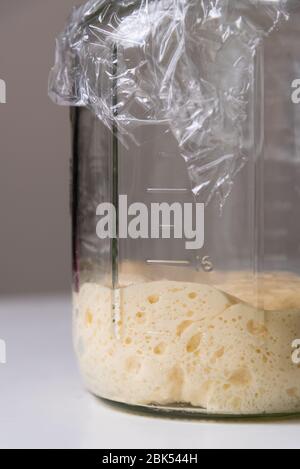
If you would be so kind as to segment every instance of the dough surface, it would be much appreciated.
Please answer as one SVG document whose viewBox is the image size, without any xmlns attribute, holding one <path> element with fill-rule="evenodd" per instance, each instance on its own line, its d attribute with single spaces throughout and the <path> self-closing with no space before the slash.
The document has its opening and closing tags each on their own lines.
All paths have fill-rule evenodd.
<svg viewBox="0 0 300 469">
<path fill-rule="evenodd" d="M 292 361 L 292 342 L 300 337 L 300 279 L 290 274 L 266 274 L 259 284 L 260 293 L 250 288 L 247 274 L 235 273 L 227 278 L 227 282 L 212 286 L 190 282 L 170 281 L 145 281 L 126 286 L 120 290 L 120 317 L 114 326 L 112 319 L 112 294 L 109 288 L 90 282 L 85 282 L 74 296 L 74 339 L 81 370 L 88 389 L 101 397 L 136 405 L 171 405 L 182 404 L 202 409 L 209 413 L 232 414 L 256 414 L 300 411 L 300 366 Z M 263 303 L 263 309 L 257 307 L 257 302 Z"/>
</svg>

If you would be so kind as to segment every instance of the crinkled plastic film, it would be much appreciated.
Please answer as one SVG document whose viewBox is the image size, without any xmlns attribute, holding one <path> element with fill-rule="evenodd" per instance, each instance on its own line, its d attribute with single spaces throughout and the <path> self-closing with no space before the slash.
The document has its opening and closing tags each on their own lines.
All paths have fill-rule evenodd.
<svg viewBox="0 0 300 469">
<path fill-rule="evenodd" d="M 74 11 L 65 30 L 57 41 L 56 62 L 50 77 L 50 95 L 55 102 L 65 105 L 86 106 L 110 129 L 117 127 L 119 139 L 122 145 L 141 144 L 136 129 L 149 124 L 168 125 L 178 142 L 180 152 L 186 163 L 193 192 L 207 204 L 213 195 L 218 195 L 221 206 L 229 194 L 235 175 L 256 149 L 253 109 L 256 91 L 261 77 L 257 76 L 256 63 L 263 39 L 289 17 L 284 2 L 263 0 L 145 0 L 92 0 Z"/>
</svg>

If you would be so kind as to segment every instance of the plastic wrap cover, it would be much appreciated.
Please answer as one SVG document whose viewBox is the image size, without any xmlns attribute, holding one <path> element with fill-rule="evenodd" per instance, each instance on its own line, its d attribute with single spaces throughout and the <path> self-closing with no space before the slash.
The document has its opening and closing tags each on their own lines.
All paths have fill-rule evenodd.
<svg viewBox="0 0 300 469">
<path fill-rule="evenodd" d="M 219 195 L 221 206 L 230 192 L 234 177 L 250 156 L 255 158 L 255 119 L 257 91 L 263 78 L 258 62 L 263 39 L 289 17 L 285 2 L 265 0 L 92 0 L 74 11 L 66 28 L 57 41 L 56 62 L 50 76 L 50 96 L 57 103 L 65 105 L 85 106 L 92 110 L 105 125 L 117 132 L 122 145 L 140 145 L 138 127 L 146 125 L 167 125 L 177 139 L 180 152 L 186 162 L 193 192 L 207 203 L 213 195 Z"/>
</svg>

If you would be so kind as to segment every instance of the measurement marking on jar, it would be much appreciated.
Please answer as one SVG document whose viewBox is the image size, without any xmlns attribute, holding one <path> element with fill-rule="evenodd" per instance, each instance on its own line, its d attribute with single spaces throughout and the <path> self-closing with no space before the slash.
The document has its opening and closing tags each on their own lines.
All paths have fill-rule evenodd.
<svg viewBox="0 0 300 469">
<path fill-rule="evenodd" d="M 206 272 L 212 272 L 214 268 L 214 266 L 210 256 L 205 256 L 201 258 L 202 257 L 198 256 L 196 258 L 197 263 L 196 270 L 199 271 L 202 269 L 203 270 Z"/>
<path fill-rule="evenodd" d="M 284 237 L 289 235 L 289 230 L 288 230 L 285 228 L 279 228 L 275 229 L 265 230 L 265 235 L 268 239 L 272 239 L 276 240 L 276 239 Z"/>
<path fill-rule="evenodd" d="M 182 192 L 186 193 L 189 192 L 189 189 L 185 188 L 147 188 L 147 192 L 152 193 L 184 193 Z"/>
<path fill-rule="evenodd" d="M 190 265 L 190 261 L 182 260 L 160 260 L 148 259 L 146 262 L 149 264 L 156 264 L 173 265 Z"/>
</svg>

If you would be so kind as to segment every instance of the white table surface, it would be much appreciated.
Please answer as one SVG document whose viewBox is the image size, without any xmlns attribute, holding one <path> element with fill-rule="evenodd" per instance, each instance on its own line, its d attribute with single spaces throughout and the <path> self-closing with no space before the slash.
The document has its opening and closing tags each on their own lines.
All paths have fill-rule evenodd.
<svg viewBox="0 0 300 469">
<path fill-rule="evenodd" d="M 0 338 L 6 340 L 7 350 L 7 364 L 0 364 L 0 448 L 67 448 L 132 449 L 137 448 L 158 449 L 235 448 L 300 448 L 300 420 L 294 420 L 263 422 L 247 421 L 241 422 L 231 421 L 225 422 L 176 420 L 131 414 L 111 407 L 90 395 L 83 389 L 72 348 L 71 329 L 71 306 L 70 297 L 32 297 L 0 300 Z"/>
</svg>

